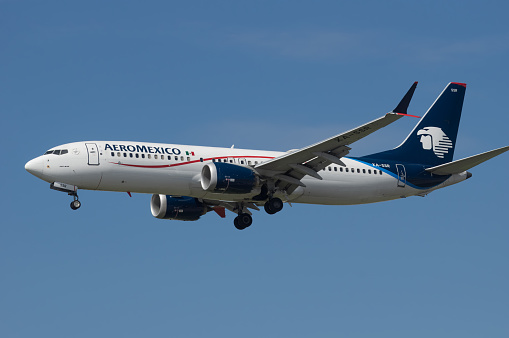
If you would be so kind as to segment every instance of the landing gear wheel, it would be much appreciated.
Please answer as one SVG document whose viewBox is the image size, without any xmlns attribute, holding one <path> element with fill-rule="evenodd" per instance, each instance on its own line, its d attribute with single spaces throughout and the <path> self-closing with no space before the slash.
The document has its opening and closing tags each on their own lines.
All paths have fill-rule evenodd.
<svg viewBox="0 0 509 338">
<path fill-rule="evenodd" d="M 277 198 L 271 198 L 264 204 L 264 208 L 267 213 L 270 214 L 274 214 L 282 210 L 284 205 L 281 199 L 276 197 Z"/>
<path fill-rule="evenodd" d="M 79 200 L 75 200 L 70 203 L 70 206 L 72 210 L 76 210 L 80 208 L 81 206 L 81 202 Z"/>
<path fill-rule="evenodd" d="M 248 227 L 252 224 L 252 216 L 246 213 L 242 213 L 234 219 L 234 223 L 235 227 L 239 230 L 242 230 Z"/>
</svg>

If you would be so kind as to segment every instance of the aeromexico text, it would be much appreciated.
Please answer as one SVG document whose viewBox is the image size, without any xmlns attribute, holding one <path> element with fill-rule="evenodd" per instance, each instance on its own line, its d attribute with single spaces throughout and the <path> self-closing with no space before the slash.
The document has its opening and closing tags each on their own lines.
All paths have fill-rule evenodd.
<svg viewBox="0 0 509 338">
<path fill-rule="evenodd" d="M 171 148 L 157 147 L 141 145 L 127 145 L 105 144 L 105 150 L 117 151 L 132 152 L 136 152 L 156 154 L 180 155 L 182 153 L 180 149 L 176 148 Z M 190 152 L 186 152 L 187 155 L 194 155 L 194 153 Z"/>
</svg>

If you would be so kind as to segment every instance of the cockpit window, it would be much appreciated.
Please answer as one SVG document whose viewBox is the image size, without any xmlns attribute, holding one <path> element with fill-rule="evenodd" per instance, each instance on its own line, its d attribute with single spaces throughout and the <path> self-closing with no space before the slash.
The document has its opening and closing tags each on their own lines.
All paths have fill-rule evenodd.
<svg viewBox="0 0 509 338">
<path fill-rule="evenodd" d="M 43 154 L 45 155 L 52 154 L 59 155 L 63 155 L 68 153 L 68 150 L 66 149 L 62 149 L 60 150 L 49 150 Z"/>
</svg>

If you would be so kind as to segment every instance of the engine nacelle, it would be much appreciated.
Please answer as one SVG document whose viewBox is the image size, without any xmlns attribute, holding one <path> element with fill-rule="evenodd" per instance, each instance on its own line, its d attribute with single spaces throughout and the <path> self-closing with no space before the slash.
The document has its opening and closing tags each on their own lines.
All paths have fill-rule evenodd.
<svg viewBox="0 0 509 338">
<path fill-rule="evenodd" d="M 168 195 L 164 195 L 154 194 L 151 199 L 151 203 L 150 203 L 152 215 L 157 218 L 162 219 L 166 219 L 188 221 L 196 221 L 209 210 L 207 209 L 209 208 L 195 198 L 185 196 L 179 197 L 175 197 Z"/>
<path fill-rule="evenodd" d="M 247 194 L 253 192 L 253 190 L 259 186 L 259 178 L 252 169 L 246 167 L 228 163 L 218 162 L 207 163 L 202 169 L 201 176 L 201 185 L 204 190 L 212 192 L 219 192 L 233 194 Z"/>
</svg>

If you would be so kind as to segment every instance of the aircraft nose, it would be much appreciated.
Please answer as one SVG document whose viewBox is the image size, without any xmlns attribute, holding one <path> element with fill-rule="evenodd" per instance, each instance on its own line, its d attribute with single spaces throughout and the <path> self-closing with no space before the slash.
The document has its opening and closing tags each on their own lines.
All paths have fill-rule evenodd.
<svg viewBox="0 0 509 338">
<path fill-rule="evenodd" d="M 41 178 L 43 174 L 43 163 L 42 158 L 38 157 L 29 161 L 25 164 L 25 170 L 29 172 L 31 174 L 37 177 Z"/>
</svg>

